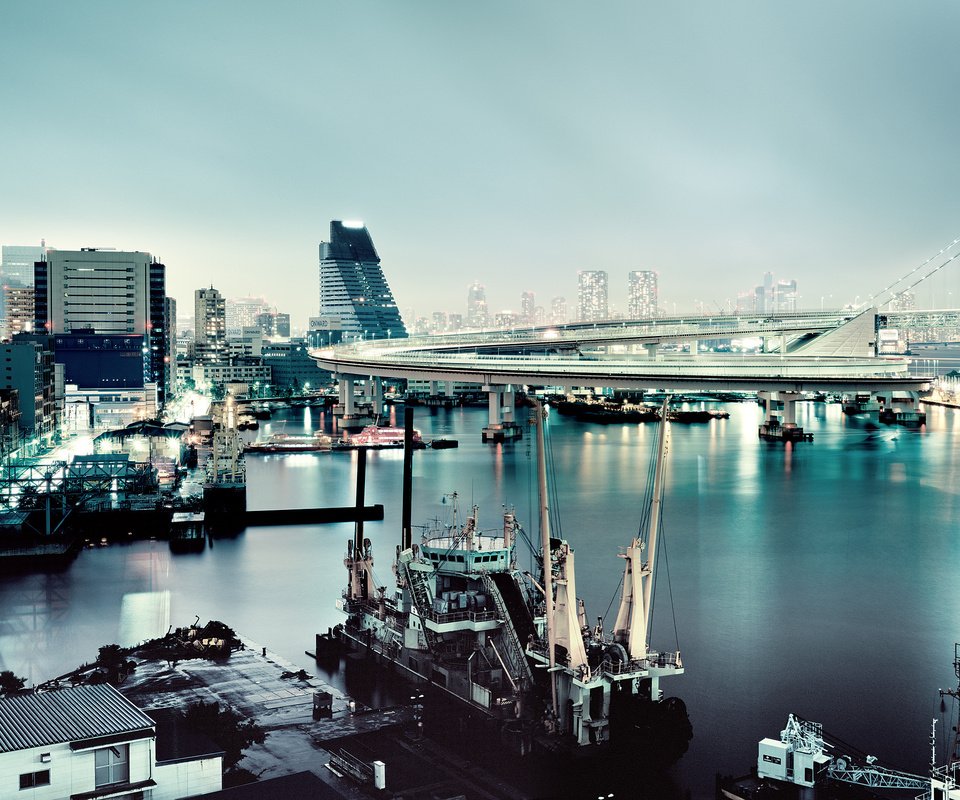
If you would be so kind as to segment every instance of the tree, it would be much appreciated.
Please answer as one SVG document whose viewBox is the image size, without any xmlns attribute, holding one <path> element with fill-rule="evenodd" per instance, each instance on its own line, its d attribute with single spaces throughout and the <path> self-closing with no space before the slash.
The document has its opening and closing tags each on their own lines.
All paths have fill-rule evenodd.
<svg viewBox="0 0 960 800">
<path fill-rule="evenodd" d="M 243 757 L 243 750 L 255 743 L 263 743 L 266 733 L 252 720 L 244 720 L 237 713 L 226 707 L 222 708 L 215 702 L 207 704 L 202 701 L 188 707 L 184 715 L 188 727 L 207 736 L 224 750 L 224 767 L 229 769 L 237 764 Z"/>
<path fill-rule="evenodd" d="M 5 696 L 19 692 L 25 687 L 26 679 L 17 676 L 11 671 L 0 671 L 0 696 Z"/>
</svg>

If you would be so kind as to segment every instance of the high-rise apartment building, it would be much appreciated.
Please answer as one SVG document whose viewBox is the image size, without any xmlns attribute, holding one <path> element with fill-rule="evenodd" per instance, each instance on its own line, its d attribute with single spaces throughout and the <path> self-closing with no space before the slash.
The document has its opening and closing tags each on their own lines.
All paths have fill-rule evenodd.
<svg viewBox="0 0 960 800">
<path fill-rule="evenodd" d="M 565 324 L 567 321 L 567 302 L 565 297 L 559 296 L 554 296 L 551 301 L 550 321 L 554 324 Z"/>
<path fill-rule="evenodd" d="M 48 250 L 43 260 L 36 262 L 34 272 L 35 294 L 35 332 L 54 334 L 87 333 L 143 336 L 143 383 L 157 384 L 158 402 L 164 403 L 169 386 L 166 382 L 168 359 L 165 304 L 165 265 L 148 253 L 85 248 L 78 251 Z"/>
<path fill-rule="evenodd" d="M 345 339 L 398 338 L 407 336 L 407 331 L 380 264 L 380 260 L 368 231 L 362 222 L 340 221 L 330 222 L 330 242 L 320 242 L 320 273 L 319 316 L 338 323 Z"/>
<path fill-rule="evenodd" d="M 227 331 L 225 301 L 221 293 L 212 286 L 195 290 L 195 333 L 194 337 L 195 349 L 195 360 L 199 362 L 216 362 L 224 357 L 226 349 L 226 335 Z"/>
<path fill-rule="evenodd" d="M 591 322 L 605 320 L 609 318 L 608 305 L 608 272 L 600 270 L 580 270 L 578 274 L 578 314 L 577 318 L 579 322 Z"/>
<path fill-rule="evenodd" d="M 655 271 L 643 270 L 641 271 L 631 271 L 628 276 L 628 316 L 632 319 L 650 319 L 658 316 L 658 276 Z"/>
<path fill-rule="evenodd" d="M 488 323 L 489 315 L 486 297 L 485 286 L 475 281 L 468 289 L 466 321 L 467 328 L 484 328 Z"/>
<path fill-rule="evenodd" d="M 532 325 L 536 324 L 536 317 L 535 294 L 531 291 L 524 291 L 521 295 L 521 308 L 519 318 L 519 323 L 525 325 Z"/>
<path fill-rule="evenodd" d="M 7 338 L 18 333 L 32 330 L 34 321 L 35 291 L 31 283 L 30 287 L 10 284 L 4 284 L 2 288 L 3 298 L 3 317 L 0 326 L 0 338 Z"/>
</svg>

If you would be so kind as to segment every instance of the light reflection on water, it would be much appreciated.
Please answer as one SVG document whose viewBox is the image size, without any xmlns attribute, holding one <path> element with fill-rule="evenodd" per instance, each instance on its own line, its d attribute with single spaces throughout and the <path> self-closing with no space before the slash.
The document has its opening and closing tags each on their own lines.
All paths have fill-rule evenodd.
<svg viewBox="0 0 960 800">
<path fill-rule="evenodd" d="M 953 686 L 952 642 L 960 637 L 960 598 L 955 586 L 960 563 L 957 434 L 960 414 L 931 406 L 925 431 L 890 428 L 843 416 L 837 405 L 801 404 L 797 419 L 816 439 L 788 448 L 756 439 L 761 410 L 754 404 L 726 405 L 732 417 L 705 424 L 673 425 L 664 516 L 665 539 L 679 639 L 688 673 L 663 688 L 687 702 L 696 737 L 676 771 L 678 785 L 696 797 L 711 797 L 714 772 L 745 772 L 755 758 L 757 739 L 778 734 L 789 712 L 823 722 L 826 729 L 900 768 L 920 773 L 926 768 L 929 716 L 938 713 L 937 688 Z M 172 556 L 165 542 L 139 542 L 86 551 L 64 574 L 11 576 L 0 582 L 0 667 L 39 681 L 93 658 L 99 645 L 117 641 L 137 618 L 123 611 L 125 599 L 143 592 L 169 593 L 169 618 L 174 625 L 216 618 L 310 670 L 314 635 L 341 621 L 333 606 L 346 576 L 342 558 L 353 526 L 251 528 L 234 539 L 218 539 L 202 554 Z M 638 529 L 655 425 L 588 426 L 554 414 L 550 418 L 551 466 L 562 533 L 577 550 L 578 586 L 592 623 L 598 614 L 615 613 L 622 564 L 615 553 Z M 437 515 L 442 494 L 457 489 L 466 504 L 481 505 L 481 527 L 497 527 L 503 503 L 514 506 L 528 533 L 538 536 L 532 434 L 512 445 L 485 445 L 479 440 L 487 409 L 416 410 L 415 424 L 425 435 L 459 437 L 459 449 L 421 452 L 414 457 L 414 523 Z M 356 453 L 249 456 L 250 508 L 340 506 L 355 502 Z M 385 505 L 386 521 L 364 525 L 374 547 L 378 585 L 392 584 L 391 562 L 399 531 L 402 453 L 368 453 L 366 501 Z M 674 647 L 674 617 L 663 593 L 656 604 L 652 644 L 666 649 Z M 282 426 L 293 434 L 308 425 L 330 430 L 330 415 L 295 408 Z M 156 628 L 156 613 L 144 612 L 143 618 Z"/>
</svg>

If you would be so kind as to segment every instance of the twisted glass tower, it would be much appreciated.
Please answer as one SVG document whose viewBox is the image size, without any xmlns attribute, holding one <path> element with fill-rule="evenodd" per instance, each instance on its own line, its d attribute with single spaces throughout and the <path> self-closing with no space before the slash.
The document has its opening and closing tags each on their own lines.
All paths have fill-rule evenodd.
<svg viewBox="0 0 960 800">
<path fill-rule="evenodd" d="M 380 260 L 368 231 L 362 222 L 336 221 L 330 222 L 330 241 L 320 243 L 320 284 L 319 307 L 320 317 L 329 320 L 332 328 L 341 330 L 343 339 L 370 339 L 407 337 L 407 332 L 380 264 Z"/>
</svg>

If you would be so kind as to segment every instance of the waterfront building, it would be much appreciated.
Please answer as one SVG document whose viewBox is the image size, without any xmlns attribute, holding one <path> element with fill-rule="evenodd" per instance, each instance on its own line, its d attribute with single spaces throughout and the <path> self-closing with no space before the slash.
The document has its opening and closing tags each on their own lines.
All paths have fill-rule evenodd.
<svg viewBox="0 0 960 800">
<path fill-rule="evenodd" d="M 609 316 L 608 305 L 608 272 L 600 270 L 580 270 L 578 274 L 578 310 L 577 321 L 582 322 L 590 322 L 606 320 Z"/>
<path fill-rule="evenodd" d="M 654 271 L 646 270 L 630 271 L 628 278 L 628 307 L 627 314 L 630 319 L 651 319 L 658 316 L 658 274 Z"/>
<path fill-rule="evenodd" d="M 498 329 L 507 329 L 524 324 L 521 315 L 509 310 L 504 310 L 494 315 L 494 327 Z"/>
<path fill-rule="evenodd" d="M 223 358 L 226 350 L 227 324 L 226 320 L 225 301 L 221 293 L 212 286 L 195 290 L 195 304 L 194 359 L 199 362 L 216 362 Z"/>
<path fill-rule="evenodd" d="M 86 248 L 79 251 L 49 250 L 43 260 L 35 263 L 35 331 L 56 334 L 88 332 L 111 335 L 143 336 L 143 382 L 157 384 L 160 404 L 165 401 L 167 390 L 168 339 L 166 330 L 165 287 L 165 266 L 147 252 L 130 252 Z"/>
<path fill-rule="evenodd" d="M 430 327 L 431 333 L 442 333 L 448 330 L 448 318 L 446 313 L 441 311 L 432 313 L 432 323 Z"/>
<path fill-rule="evenodd" d="M 206 390 L 218 385 L 222 386 L 231 383 L 251 385 L 255 383 L 266 384 L 271 382 L 270 366 L 264 365 L 262 358 L 243 356 L 218 362 L 195 363 L 191 371 L 191 376 L 195 386 L 201 390 Z"/>
<path fill-rule="evenodd" d="M 320 368 L 315 360 L 310 358 L 307 341 L 303 339 L 293 339 L 286 342 L 269 342 L 264 344 L 262 354 L 264 364 L 270 368 L 270 382 L 273 393 L 298 392 L 330 385 L 332 381 L 331 373 Z"/>
<path fill-rule="evenodd" d="M 53 347 L 49 337 L 32 334 L 20 334 L 13 341 L 0 343 L 0 390 L 17 390 L 18 396 L 20 433 L 24 440 L 50 440 L 58 422 L 56 414 L 56 380 Z"/>
<path fill-rule="evenodd" d="M 384 339 L 407 337 L 407 332 L 380 264 L 380 259 L 367 229 L 362 222 L 340 221 L 335 220 L 330 222 L 330 241 L 320 243 L 320 266 L 319 316 L 338 321 L 344 339 Z"/>
<path fill-rule="evenodd" d="M 487 326 L 488 322 L 488 309 L 485 288 L 485 286 L 475 281 L 468 289 L 466 324 L 468 328 L 477 329 L 481 329 Z"/>
<path fill-rule="evenodd" d="M 447 331 L 454 332 L 461 330 L 464 326 L 464 318 L 462 314 L 456 313 L 449 313 L 447 316 Z"/>
<path fill-rule="evenodd" d="M 61 798 L 149 797 L 153 800 L 167 800 L 219 791 L 222 787 L 223 753 L 208 741 L 188 750 L 187 740 L 158 732 L 158 723 L 108 684 L 78 686 L 40 693 L 12 695 L 0 699 L 0 775 L 4 776 L 4 797 L 20 794 L 38 800 L 57 800 Z"/>
</svg>

